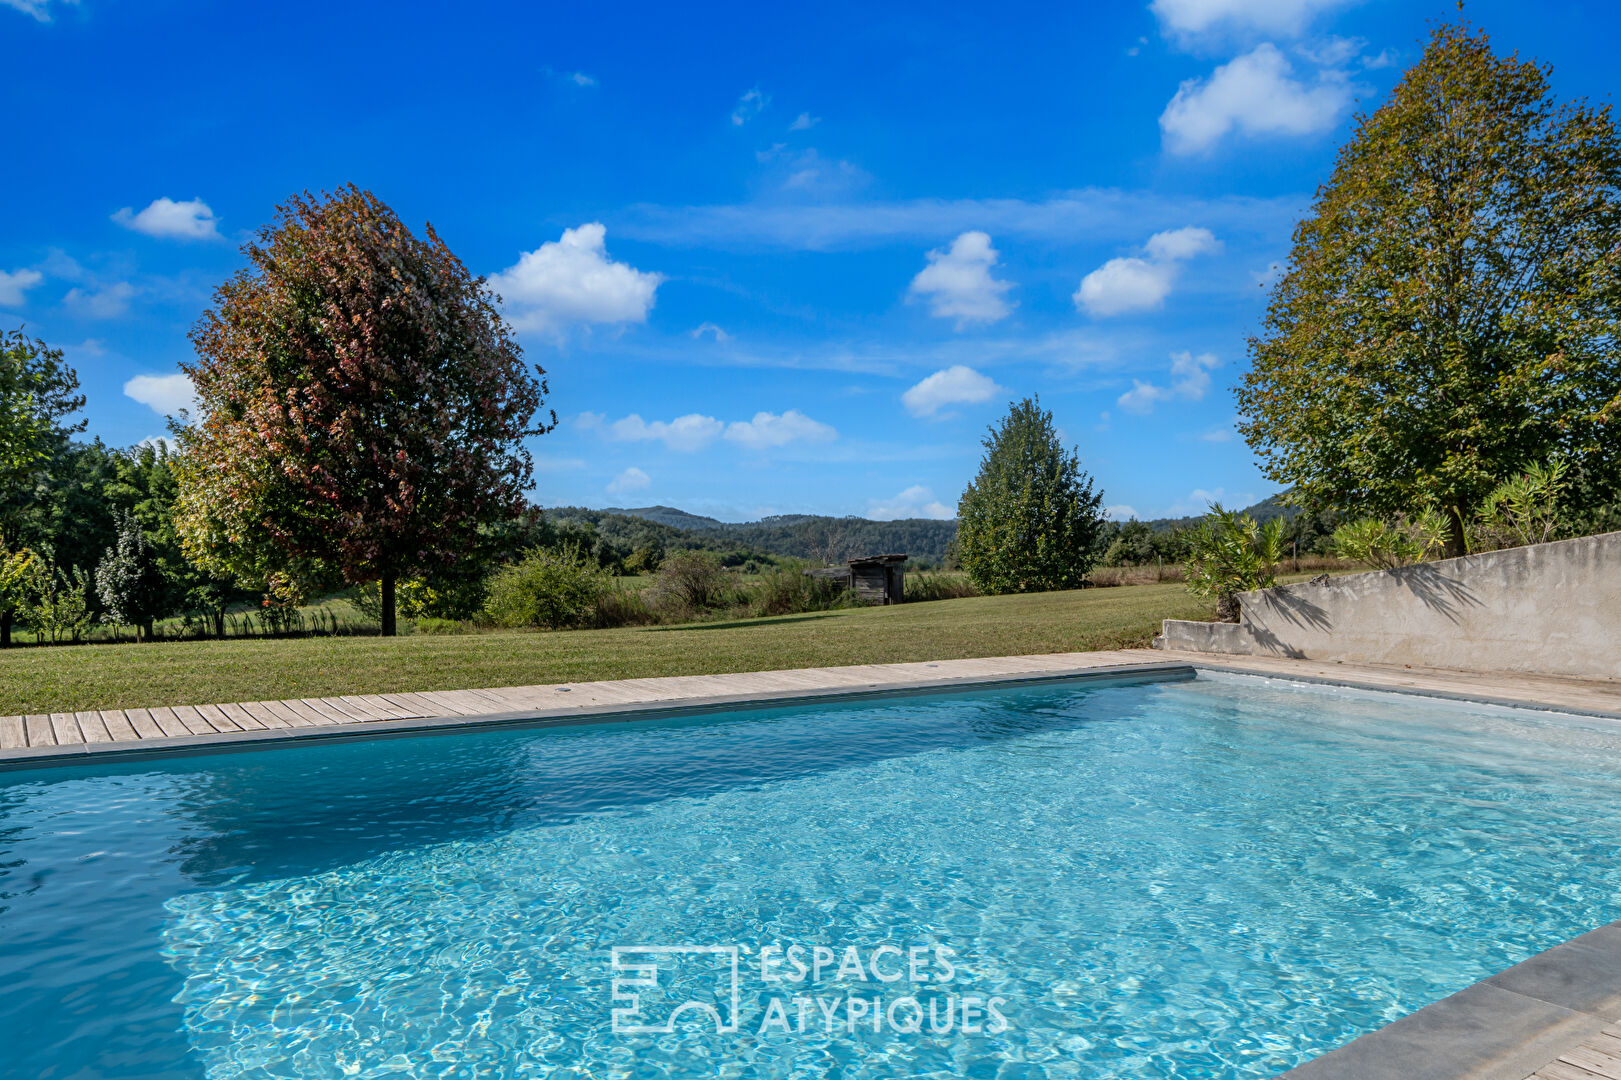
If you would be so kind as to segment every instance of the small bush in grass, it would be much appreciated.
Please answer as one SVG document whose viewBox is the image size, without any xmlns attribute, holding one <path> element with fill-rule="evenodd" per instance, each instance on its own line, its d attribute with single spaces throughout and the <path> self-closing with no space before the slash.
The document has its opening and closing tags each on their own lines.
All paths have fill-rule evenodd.
<svg viewBox="0 0 1621 1080">
<path fill-rule="evenodd" d="M 961 598 L 982 595 L 967 575 L 956 573 L 930 572 L 919 572 L 906 575 L 904 583 L 904 597 L 907 602 L 926 601 Z"/>
<path fill-rule="evenodd" d="M 600 628 L 646 625 L 657 621 L 657 614 L 648 605 L 644 590 L 625 586 L 616 582 L 599 595 L 596 602 L 593 625 Z"/>
<path fill-rule="evenodd" d="M 648 600 L 662 612 L 670 615 L 695 614 L 729 605 L 736 599 L 737 587 L 715 556 L 709 553 L 696 551 L 685 551 L 667 555 L 661 564 Z"/>
<path fill-rule="evenodd" d="M 490 578 L 486 611 L 491 620 L 500 626 L 557 629 L 594 625 L 596 619 L 598 602 L 611 587 L 610 576 L 573 544 L 551 549 L 532 549 L 519 562 L 499 568 Z"/>
<path fill-rule="evenodd" d="M 833 610 L 854 605 L 852 592 L 840 582 L 807 576 L 799 565 L 762 569 L 759 582 L 751 591 L 750 614 L 758 616 L 784 615 L 802 612 Z"/>
<path fill-rule="evenodd" d="M 473 628 L 468 622 L 431 616 L 423 616 L 414 619 L 415 633 L 427 635 L 436 635 L 459 634 L 470 632 Z"/>
</svg>

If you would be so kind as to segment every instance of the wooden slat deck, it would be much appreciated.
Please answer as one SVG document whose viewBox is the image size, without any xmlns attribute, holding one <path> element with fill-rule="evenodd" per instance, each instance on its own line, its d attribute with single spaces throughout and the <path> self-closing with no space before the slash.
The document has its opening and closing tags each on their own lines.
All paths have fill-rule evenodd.
<svg viewBox="0 0 1621 1080">
<path fill-rule="evenodd" d="M 1621 1024 L 1606 1027 L 1583 1041 L 1531 1075 L 1525 1080 L 1621 1080 Z"/>
<path fill-rule="evenodd" d="M 1261 657 L 1235 657 L 1143 650 L 1110 651 L 969 659 L 489 688 L 413 691 L 235 703 L 166 706 L 0 717 L 0 760 L 57 756 L 90 756 L 118 750 L 284 738 L 381 728 L 434 727 L 527 716 L 545 720 L 595 711 L 709 703 L 764 702 L 833 692 L 962 684 L 1145 667 L 1200 667 L 1501 701 L 1621 716 L 1621 684 L 1535 677 L 1516 677 L 1369 667 Z"/>
</svg>

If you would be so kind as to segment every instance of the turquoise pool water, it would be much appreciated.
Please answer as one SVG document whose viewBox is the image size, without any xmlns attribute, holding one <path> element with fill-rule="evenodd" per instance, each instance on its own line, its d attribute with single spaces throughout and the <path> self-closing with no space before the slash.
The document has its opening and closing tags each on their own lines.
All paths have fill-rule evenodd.
<svg viewBox="0 0 1621 1080">
<path fill-rule="evenodd" d="M 1082 683 L 777 708 L 684 719 L 392 739 L 76 768 L 0 772 L 0 1076 L 29 1078 L 500 1077 L 1267 1077 L 1621 913 L 1621 724 L 1223 676 L 1178 682 Z M 821 946 L 832 959 L 797 983 L 763 981 L 759 960 L 797 947 L 809 967 Z M 687 998 L 716 1010 L 686 1010 L 664 1033 L 615 1032 L 614 1009 L 654 1026 Z M 624 983 L 657 945 L 721 950 L 660 955 L 657 986 Z M 735 1015 L 728 991 L 730 948 L 739 957 Z M 1005 1026 L 972 1003 L 997 998 Z"/>
</svg>

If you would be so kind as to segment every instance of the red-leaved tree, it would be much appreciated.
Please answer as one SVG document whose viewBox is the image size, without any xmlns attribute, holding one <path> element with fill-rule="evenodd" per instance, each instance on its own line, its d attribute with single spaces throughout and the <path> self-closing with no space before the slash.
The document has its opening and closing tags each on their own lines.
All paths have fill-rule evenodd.
<svg viewBox="0 0 1621 1080">
<path fill-rule="evenodd" d="M 521 440 L 555 426 L 555 414 L 535 423 L 547 389 L 542 368 L 527 366 L 484 280 L 471 276 L 431 227 L 418 239 L 380 199 L 351 185 L 332 194 L 296 196 L 278 209 L 275 220 L 243 249 L 251 264 L 224 283 L 191 334 L 198 360 L 182 367 L 196 386 L 201 414 L 179 433 L 182 451 L 177 522 L 188 554 L 208 570 L 274 586 L 317 566 L 353 582 L 381 582 L 383 635 L 395 634 L 395 583 L 403 577 L 428 575 L 475 551 L 479 527 L 520 513 L 533 466 Z"/>
</svg>

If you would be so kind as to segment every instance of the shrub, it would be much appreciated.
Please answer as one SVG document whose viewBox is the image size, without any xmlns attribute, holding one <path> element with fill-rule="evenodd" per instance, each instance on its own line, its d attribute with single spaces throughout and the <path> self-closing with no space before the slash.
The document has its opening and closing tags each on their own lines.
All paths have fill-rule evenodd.
<svg viewBox="0 0 1621 1080">
<path fill-rule="evenodd" d="M 1224 509 L 1219 503 L 1211 506 L 1209 513 L 1188 535 L 1189 553 L 1183 567 L 1189 589 L 1196 595 L 1217 599 L 1217 618 L 1235 623 L 1239 615 L 1238 593 L 1274 586 L 1277 565 L 1283 560 L 1285 523 L 1276 517 L 1263 528 L 1251 517 L 1240 511 Z"/>
<path fill-rule="evenodd" d="M 610 627 L 644 625 L 657 621 L 657 614 L 649 606 L 642 590 L 628 588 L 618 583 L 614 583 L 598 596 L 592 625 L 599 627 Z"/>
<path fill-rule="evenodd" d="M 683 551 L 667 555 L 661 565 L 649 599 L 658 608 L 673 615 L 701 612 L 722 606 L 735 599 L 736 588 L 714 554 L 697 551 Z"/>
<path fill-rule="evenodd" d="M 1444 550 L 1450 527 L 1446 517 L 1435 509 L 1428 509 L 1414 518 L 1402 516 L 1389 523 L 1370 518 L 1344 524 L 1335 530 L 1331 542 L 1332 551 L 1340 557 L 1378 569 L 1392 569 L 1420 562 L 1434 553 Z"/>
<path fill-rule="evenodd" d="M 850 590 L 836 580 L 807 576 L 800 565 L 790 565 L 780 568 L 769 568 L 762 571 L 759 584 L 751 590 L 750 614 L 761 616 L 786 615 L 800 612 L 833 610 L 854 605 L 854 598 Z"/>
<path fill-rule="evenodd" d="M 904 599 L 908 602 L 928 601 L 961 598 L 981 595 L 979 590 L 967 576 L 960 573 L 919 572 L 906 575 L 904 583 Z"/>
<path fill-rule="evenodd" d="M 1483 503 L 1470 531 L 1470 548 L 1476 552 L 1545 543 L 1568 533 L 1569 525 L 1563 505 L 1567 468 L 1562 460 L 1548 465 L 1534 464 L 1522 474 L 1500 484 Z"/>
<path fill-rule="evenodd" d="M 64 638 L 75 643 L 80 641 L 92 618 L 88 601 L 91 582 L 81 568 L 73 567 L 71 573 L 57 568 L 47 560 L 35 560 L 30 599 L 23 613 L 38 641 L 61 642 Z"/>
<path fill-rule="evenodd" d="M 569 628 L 594 624 L 598 601 L 611 585 L 609 575 L 572 543 L 558 548 L 531 550 L 518 562 L 498 569 L 490 578 L 486 611 L 493 622 L 506 627 Z"/>
<path fill-rule="evenodd" d="M 450 635 L 466 633 L 473 629 L 471 625 L 464 621 L 431 616 L 421 616 L 414 620 L 415 633 L 429 635 Z"/>
</svg>

